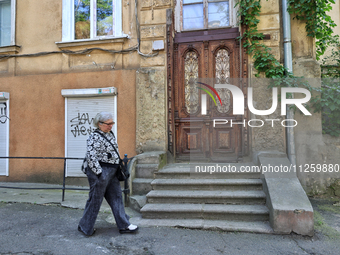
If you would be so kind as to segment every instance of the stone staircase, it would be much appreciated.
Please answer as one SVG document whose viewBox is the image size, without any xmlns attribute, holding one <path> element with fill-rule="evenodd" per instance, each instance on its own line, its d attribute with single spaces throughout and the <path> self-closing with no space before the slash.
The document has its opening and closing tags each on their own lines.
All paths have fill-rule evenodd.
<svg viewBox="0 0 340 255">
<path fill-rule="evenodd" d="M 135 189 L 141 196 L 143 192 L 150 191 L 146 194 L 147 202 L 141 209 L 143 225 L 172 226 L 192 228 L 211 229 L 219 229 L 227 231 L 243 231 L 263 233 L 272 233 L 269 223 L 269 211 L 265 204 L 266 202 L 266 196 L 263 191 L 260 173 L 244 173 L 240 171 L 240 167 L 247 165 L 240 163 L 218 165 L 232 165 L 237 171 L 224 173 L 219 175 L 215 174 L 192 174 L 190 171 L 190 164 L 181 163 L 179 164 L 170 164 L 157 171 L 156 167 L 153 163 L 147 167 L 147 164 L 138 164 L 136 167 L 136 177 L 133 183 L 136 187 Z"/>
</svg>

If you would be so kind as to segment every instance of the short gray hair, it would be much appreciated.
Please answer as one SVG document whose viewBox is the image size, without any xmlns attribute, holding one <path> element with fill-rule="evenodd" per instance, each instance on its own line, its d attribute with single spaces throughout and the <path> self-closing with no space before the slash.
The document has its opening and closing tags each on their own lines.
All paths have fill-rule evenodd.
<svg viewBox="0 0 340 255">
<path fill-rule="evenodd" d="M 104 122 L 111 119 L 113 120 L 113 114 L 112 114 L 109 112 L 101 112 L 97 114 L 94 119 L 93 124 L 94 126 L 98 128 L 98 124 L 101 122 Z"/>
</svg>

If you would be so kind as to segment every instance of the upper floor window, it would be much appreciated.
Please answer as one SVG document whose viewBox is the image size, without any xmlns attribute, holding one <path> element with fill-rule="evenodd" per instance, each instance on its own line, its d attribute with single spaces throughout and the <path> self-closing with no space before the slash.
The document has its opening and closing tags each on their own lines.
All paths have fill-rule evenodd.
<svg viewBox="0 0 340 255">
<path fill-rule="evenodd" d="M 14 16 L 15 12 L 14 13 L 15 7 L 14 9 L 15 4 L 15 0 L 0 0 L 0 46 L 5 46 L 14 45 L 14 20 L 15 20 Z"/>
<path fill-rule="evenodd" d="M 70 41 L 84 39 L 98 39 L 104 37 L 116 37 L 122 35 L 122 29 L 121 0 L 63 0 L 63 41 Z"/>
<path fill-rule="evenodd" d="M 233 0 L 182 0 L 176 2 L 181 2 L 181 4 L 178 4 L 176 8 L 176 19 L 177 23 L 176 28 L 177 31 L 186 30 L 211 29 L 217 28 L 228 27 L 236 25 L 236 11 L 233 6 Z"/>
</svg>

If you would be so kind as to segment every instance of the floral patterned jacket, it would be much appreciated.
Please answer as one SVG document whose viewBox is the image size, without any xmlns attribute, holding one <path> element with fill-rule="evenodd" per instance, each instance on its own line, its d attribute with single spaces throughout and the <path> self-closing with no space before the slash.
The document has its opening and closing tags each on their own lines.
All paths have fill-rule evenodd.
<svg viewBox="0 0 340 255">
<path fill-rule="evenodd" d="M 107 133 L 103 132 L 99 129 L 95 129 L 97 130 L 91 134 L 87 140 L 87 151 L 86 156 L 87 164 L 93 172 L 97 175 L 101 174 L 102 170 L 101 166 L 99 162 L 114 164 L 119 164 L 119 156 L 115 152 L 112 145 L 103 137 L 96 132 L 99 132 L 105 136 L 115 147 L 119 154 L 118 146 L 116 142 L 116 139 L 112 132 Z"/>
</svg>

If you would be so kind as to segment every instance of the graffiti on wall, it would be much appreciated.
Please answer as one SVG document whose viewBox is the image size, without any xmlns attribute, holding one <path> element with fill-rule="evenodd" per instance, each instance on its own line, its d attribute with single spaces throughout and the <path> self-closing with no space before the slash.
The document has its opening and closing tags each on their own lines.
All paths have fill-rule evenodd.
<svg viewBox="0 0 340 255">
<path fill-rule="evenodd" d="M 90 134 L 94 131 L 94 127 L 92 127 L 93 119 L 95 118 L 90 118 L 89 115 L 89 113 L 78 113 L 78 116 L 77 116 L 70 120 L 70 124 L 71 130 L 70 130 L 74 137 L 84 136 L 88 136 Z"/>
<path fill-rule="evenodd" d="M 7 107 L 6 103 L 0 103 L 0 124 L 5 124 L 7 120 L 8 119 L 10 118 L 7 115 Z"/>
</svg>

